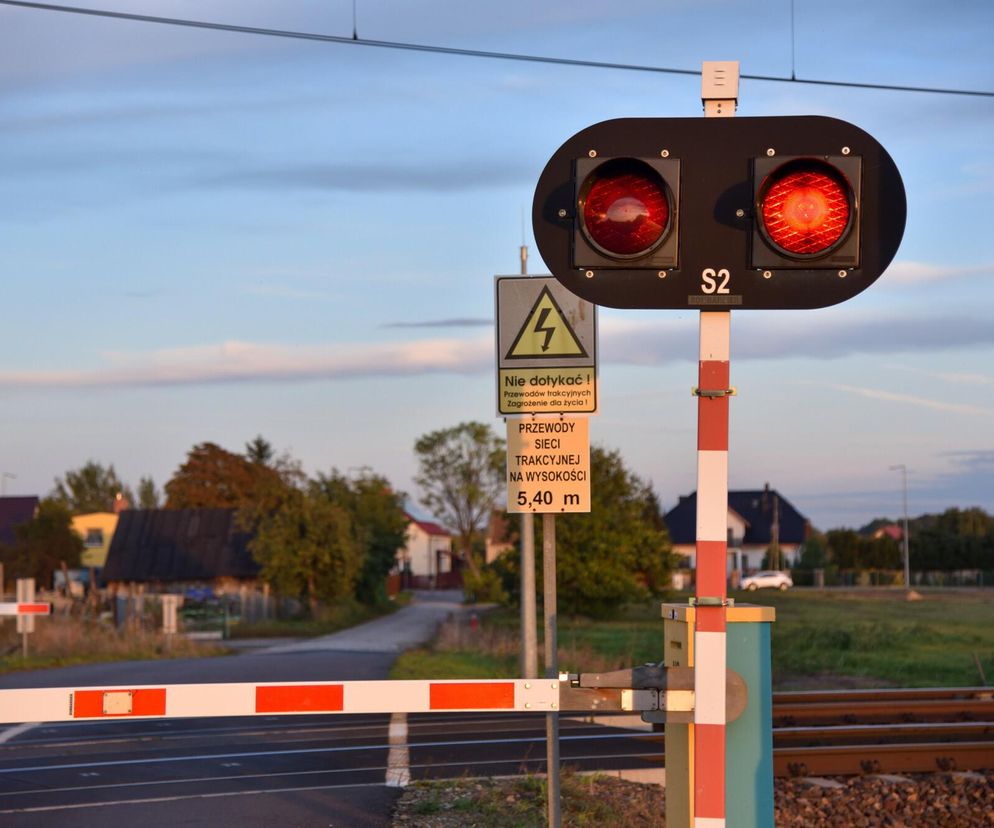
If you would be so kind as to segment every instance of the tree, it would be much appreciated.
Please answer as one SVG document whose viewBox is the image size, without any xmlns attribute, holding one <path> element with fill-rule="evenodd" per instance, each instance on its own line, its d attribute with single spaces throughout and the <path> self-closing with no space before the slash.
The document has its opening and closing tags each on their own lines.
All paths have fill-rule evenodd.
<svg viewBox="0 0 994 828">
<path fill-rule="evenodd" d="M 279 469 L 253 462 L 245 457 L 228 451 L 209 441 L 193 446 L 185 462 L 165 485 L 166 509 L 195 508 L 235 508 L 253 511 L 263 510 L 284 492 L 288 483 Z"/>
<path fill-rule="evenodd" d="M 52 584 L 53 573 L 64 564 L 71 568 L 79 567 L 84 542 L 71 528 L 71 513 L 63 502 L 50 498 L 41 501 L 37 514 L 33 519 L 14 528 L 14 542 L 8 545 L 0 545 L 0 561 L 4 563 L 6 577 L 34 577 L 39 585 L 46 586 Z"/>
<path fill-rule="evenodd" d="M 828 531 L 825 536 L 830 560 L 840 569 L 856 569 L 859 565 L 859 536 L 853 529 L 834 529 Z"/>
<path fill-rule="evenodd" d="M 422 491 L 422 501 L 442 523 L 454 530 L 461 556 L 475 577 L 479 576 L 480 568 L 473 551 L 473 539 L 487 524 L 505 483 L 504 469 L 505 457 L 504 440 L 495 435 L 487 424 L 465 421 L 457 426 L 432 432 L 422 436 L 414 444 L 420 471 L 414 479 Z"/>
<path fill-rule="evenodd" d="M 994 519 L 981 509 L 974 507 L 964 510 L 951 508 L 938 515 L 923 515 L 912 522 L 910 529 L 910 542 L 911 565 L 913 569 L 923 570 L 994 569 Z"/>
<path fill-rule="evenodd" d="M 820 532 L 813 532 L 802 544 L 797 568 L 804 570 L 825 569 L 828 563 L 828 557 L 825 548 L 825 538 Z"/>
<path fill-rule="evenodd" d="M 619 453 L 594 446 L 591 450 L 591 512 L 559 515 L 556 522 L 557 589 L 559 606 L 566 613 L 603 616 L 625 603 L 643 598 L 650 592 L 657 592 L 668 583 L 673 560 L 669 538 L 657 499 L 650 486 L 626 468 Z"/>
<path fill-rule="evenodd" d="M 137 490 L 138 502 L 138 508 L 143 509 L 159 509 L 161 502 L 161 495 L 156 487 L 153 479 L 149 476 L 140 478 Z"/>
<path fill-rule="evenodd" d="M 270 465 L 275 455 L 272 445 L 259 434 L 245 446 L 245 456 L 252 462 L 261 465 Z"/>
<path fill-rule="evenodd" d="M 293 487 L 285 490 L 279 506 L 259 518 L 249 548 L 262 570 L 262 577 L 284 595 L 307 596 L 313 616 L 317 610 L 319 602 L 340 600 L 351 595 L 361 567 L 361 551 L 355 539 L 347 510 L 326 497 L 319 487 L 313 484 L 305 490 Z"/>
<path fill-rule="evenodd" d="M 349 513 L 354 539 L 362 553 L 362 566 L 356 585 L 356 596 L 362 603 L 379 604 L 386 600 L 385 580 L 396 561 L 396 552 L 405 544 L 408 518 L 404 510 L 405 495 L 393 491 L 387 479 L 373 473 L 371 469 L 363 468 L 358 476 L 351 480 L 334 468 L 328 476 L 320 474 L 315 482 L 316 490 Z"/>
<path fill-rule="evenodd" d="M 81 469 L 67 471 L 64 478 L 57 478 L 50 498 L 60 503 L 74 515 L 96 512 L 113 512 L 117 496 L 121 495 L 129 503 L 134 503 L 134 497 L 130 490 L 118 477 L 112 464 L 106 468 L 100 464 L 90 460 Z"/>
</svg>

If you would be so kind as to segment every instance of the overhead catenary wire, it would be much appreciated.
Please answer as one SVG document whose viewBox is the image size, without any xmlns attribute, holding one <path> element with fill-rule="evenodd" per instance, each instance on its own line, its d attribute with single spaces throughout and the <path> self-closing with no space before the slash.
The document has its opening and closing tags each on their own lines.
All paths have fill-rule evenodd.
<svg viewBox="0 0 994 828">
<path fill-rule="evenodd" d="M 158 16 L 19 0 L 0 0 L 0 5 L 46 11 L 155 24 L 320 42 L 478 58 L 589 68 L 693 76 L 701 76 L 701 70 L 624 63 L 620 63 L 481 50 L 397 41 L 376 40 L 358 37 L 355 25 L 351 37 L 318 33 L 249 26 L 181 18 Z M 982 97 L 994 98 L 994 91 L 803 78 L 794 77 L 793 68 L 791 77 L 742 73 L 739 77 L 744 80 L 888 91 Z"/>
</svg>

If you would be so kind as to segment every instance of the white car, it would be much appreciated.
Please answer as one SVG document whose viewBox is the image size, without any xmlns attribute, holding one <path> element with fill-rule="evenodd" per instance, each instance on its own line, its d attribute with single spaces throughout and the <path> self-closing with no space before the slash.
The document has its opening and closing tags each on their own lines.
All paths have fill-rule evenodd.
<svg viewBox="0 0 994 828">
<path fill-rule="evenodd" d="M 789 573 L 780 571 L 771 571 L 760 571 L 748 576 L 744 577 L 741 582 L 741 588 L 754 591 L 760 588 L 776 588 L 782 591 L 788 589 L 794 585 Z"/>
</svg>

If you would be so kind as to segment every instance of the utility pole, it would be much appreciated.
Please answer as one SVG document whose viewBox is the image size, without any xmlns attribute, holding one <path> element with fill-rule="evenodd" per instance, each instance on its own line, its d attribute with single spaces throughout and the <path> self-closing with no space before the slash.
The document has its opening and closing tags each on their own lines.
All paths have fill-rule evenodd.
<svg viewBox="0 0 994 828">
<path fill-rule="evenodd" d="M 904 576 L 904 584 L 906 589 L 911 589 L 910 578 L 909 545 L 908 510 L 907 499 L 907 468 L 905 464 L 898 464 L 888 467 L 892 471 L 900 471 L 902 475 L 902 494 L 903 516 L 903 527 L 902 536 Z"/>
</svg>

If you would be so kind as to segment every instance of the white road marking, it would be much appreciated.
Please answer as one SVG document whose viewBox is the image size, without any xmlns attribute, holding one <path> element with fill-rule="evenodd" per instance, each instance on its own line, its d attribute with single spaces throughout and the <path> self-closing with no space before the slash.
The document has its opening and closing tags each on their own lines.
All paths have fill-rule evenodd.
<svg viewBox="0 0 994 828">
<path fill-rule="evenodd" d="M 0 744 L 5 743 L 27 731 L 31 730 L 43 723 L 34 722 L 36 723 L 25 723 L 17 725 L 11 728 L 8 728 L 0 732 Z"/>
<path fill-rule="evenodd" d="M 388 734 L 390 747 L 388 755 L 385 784 L 389 787 L 406 787 L 410 782 L 409 751 L 407 740 L 408 734 L 407 715 L 403 713 L 394 713 L 391 717 Z"/>
</svg>

